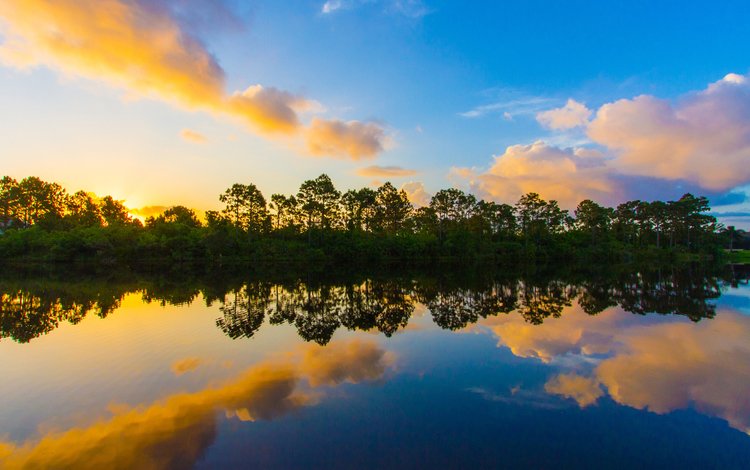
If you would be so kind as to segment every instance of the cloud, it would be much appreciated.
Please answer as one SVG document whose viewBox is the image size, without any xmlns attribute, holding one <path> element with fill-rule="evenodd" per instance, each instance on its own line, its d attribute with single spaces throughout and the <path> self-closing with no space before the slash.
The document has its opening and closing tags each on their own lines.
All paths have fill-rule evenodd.
<svg viewBox="0 0 750 470">
<path fill-rule="evenodd" d="M 307 376 L 311 386 L 334 385 L 345 382 L 355 383 L 375 380 L 383 376 L 385 369 L 392 363 L 392 357 L 388 355 L 374 343 L 354 340 L 347 343 L 338 343 L 331 347 L 312 347 L 306 350 L 303 356 L 301 366 Z"/>
<path fill-rule="evenodd" d="M 203 362 L 200 358 L 194 357 L 190 357 L 179 360 L 172 364 L 171 369 L 175 375 L 179 376 L 192 371 L 198 368 Z"/>
<path fill-rule="evenodd" d="M 373 156 L 382 150 L 383 129 L 372 123 L 329 121 L 313 121 L 313 127 L 306 131 L 300 120 L 300 113 L 316 112 L 322 108 L 319 103 L 279 89 L 254 85 L 233 94 L 225 93 L 225 72 L 189 27 L 190 22 L 180 22 L 175 15 L 179 8 L 169 8 L 172 2 L 156 2 L 112 0 L 4 0 L 0 5 L 0 18 L 4 39 L 0 46 L 0 63 L 19 68 L 44 65 L 68 75 L 101 81 L 140 96 L 160 99 L 188 109 L 198 109 L 232 116 L 248 124 L 254 131 L 266 136 L 296 136 L 304 133 L 317 135 L 328 128 L 327 138 L 313 139 L 313 151 L 318 155 L 348 156 L 354 158 Z"/>
<path fill-rule="evenodd" d="M 505 120 L 512 120 L 515 115 L 533 115 L 540 111 L 551 103 L 552 99 L 541 97 L 527 96 L 511 97 L 517 95 L 517 92 L 510 90 L 506 92 L 502 92 L 503 95 L 509 94 L 510 96 L 493 103 L 477 106 L 471 110 L 459 113 L 460 116 L 467 118 L 477 118 L 482 117 L 488 114 L 501 113 Z"/>
<path fill-rule="evenodd" d="M 750 84 L 745 76 L 730 74 L 723 79 L 709 85 L 705 90 L 684 96 L 674 104 L 652 96 L 644 95 L 603 105 L 587 128 L 588 136 L 595 142 L 606 147 L 613 154 L 612 167 L 625 174 L 657 177 L 670 180 L 684 180 L 696 183 L 705 188 L 717 191 L 726 190 L 750 180 Z"/>
<path fill-rule="evenodd" d="M 272 87 L 266 88 L 260 85 L 252 85 L 242 92 L 235 93 L 228 99 L 228 105 L 234 114 L 243 118 L 251 125 L 266 133 L 281 133 L 290 134 L 296 132 L 300 124 L 295 107 L 305 108 L 307 106 L 303 98 Z"/>
<path fill-rule="evenodd" d="M 396 166 L 384 166 L 374 165 L 366 167 L 357 170 L 357 174 L 364 177 L 394 178 L 410 176 L 417 174 L 417 171 Z"/>
<path fill-rule="evenodd" d="M 426 192 L 424 185 L 420 182 L 409 182 L 402 185 L 400 189 L 406 193 L 409 200 L 416 208 L 421 207 L 428 206 L 432 197 L 432 195 Z"/>
<path fill-rule="evenodd" d="M 365 5 L 382 5 L 384 12 L 401 15 L 411 18 L 420 18 L 432 12 L 425 4 L 422 0 L 327 0 L 321 7 L 321 14 L 331 14 L 340 10 L 351 9 Z"/>
<path fill-rule="evenodd" d="M 563 107 L 541 112 L 536 115 L 537 121 L 544 127 L 555 130 L 565 130 L 587 125 L 589 121 L 592 111 L 583 104 L 569 98 L 567 102 Z"/>
<path fill-rule="evenodd" d="M 195 131 L 188 129 L 183 129 L 180 133 L 181 137 L 185 140 L 189 142 L 196 143 L 204 143 L 208 140 L 205 136 Z"/>
<path fill-rule="evenodd" d="M 316 402 L 317 395 L 305 390 L 302 384 L 305 380 L 313 386 L 334 386 L 344 382 L 380 379 L 384 371 L 386 354 L 372 343 L 352 341 L 332 344 L 332 349 L 315 346 L 307 346 L 283 359 L 267 361 L 252 367 L 235 379 L 215 388 L 208 388 L 192 393 L 175 394 L 155 403 L 130 409 L 120 406 L 110 419 L 101 420 L 86 427 L 50 432 L 38 440 L 18 445 L 0 442 L 0 467 L 10 468 L 191 468 L 213 442 L 217 433 L 217 411 L 223 410 L 227 417 L 245 421 L 270 420 Z"/>
<path fill-rule="evenodd" d="M 659 413 L 665 413 L 691 405 L 701 412 L 724 418 L 734 427 L 745 432 L 750 432 L 750 401 L 744 399 L 750 379 L 750 345 L 746 342 L 750 331 L 750 318 L 732 311 L 722 311 L 714 319 L 697 324 L 676 323 L 634 328 L 625 337 L 617 355 L 602 362 L 594 372 L 594 377 L 605 386 L 613 400 L 622 404 Z"/>
<path fill-rule="evenodd" d="M 384 149 L 385 131 L 380 125 L 371 122 L 328 120 L 314 118 L 306 132 L 307 146 L 310 153 L 317 156 L 349 157 L 356 160 L 371 158 Z"/>
<path fill-rule="evenodd" d="M 325 14 L 331 13 L 342 8 L 343 4 L 342 5 L 342 0 L 327 0 L 323 5 L 321 9 L 321 12 Z"/>
<path fill-rule="evenodd" d="M 598 383 L 593 379 L 580 376 L 576 374 L 559 374 L 547 382 L 544 387 L 546 392 L 574 399 L 582 408 L 593 404 L 604 394 Z"/>
<path fill-rule="evenodd" d="M 494 163 L 487 171 L 481 172 L 467 168 L 453 168 L 452 173 L 461 179 L 467 181 L 473 190 L 481 196 L 507 203 L 515 203 L 521 195 L 530 192 L 538 192 L 543 198 L 557 200 L 562 207 L 575 208 L 580 201 L 587 198 L 600 201 L 609 202 L 619 199 L 622 191 L 617 183 L 610 175 L 604 156 L 599 152 L 584 148 L 570 149 L 562 149 L 548 145 L 540 140 L 530 145 L 516 145 L 508 147 L 503 154 L 494 157 Z"/>
<path fill-rule="evenodd" d="M 133 208 L 128 210 L 130 214 L 140 219 L 146 220 L 145 219 L 152 216 L 157 217 L 172 206 L 153 205 L 151 206 L 146 206 L 138 208 Z"/>
<path fill-rule="evenodd" d="M 8 64 L 25 67 L 42 64 L 50 66 L 68 74 L 97 79 L 150 96 L 157 96 L 191 107 L 214 106 L 222 100 L 224 73 L 214 58 L 195 37 L 180 28 L 179 24 L 164 10 L 144 8 L 140 3 L 115 0 L 88 1 L 74 0 L 7 0 L 0 4 L 0 15 L 6 22 L 6 41 L 0 49 L 0 57 Z"/>
<path fill-rule="evenodd" d="M 389 10 L 411 18 L 420 18 L 431 13 L 432 9 L 428 8 L 422 0 L 392 0 Z"/>
<path fill-rule="evenodd" d="M 719 310 L 715 318 L 695 323 L 679 318 L 657 318 L 649 324 L 633 321 L 632 315 L 617 308 L 611 308 L 594 316 L 586 315 L 579 305 L 566 308 L 559 318 L 548 318 L 542 325 L 530 325 L 518 314 L 488 318 L 479 322 L 498 338 L 498 345 L 507 347 L 518 357 L 536 358 L 546 363 L 563 364 L 566 357 L 582 357 L 583 361 L 594 365 L 589 376 L 567 373 L 553 377 L 544 387 L 547 392 L 573 398 L 583 407 L 592 404 L 605 392 L 615 401 L 623 405 L 659 413 L 665 413 L 691 406 L 705 414 L 726 419 L 731 426 L 744 432 L 750 432 L 750 401 L 744 399 L 750 378 L 750 344 L 746 340 L 750 333 L 750 317 L 728 310 Z"/>
<path fill-rule="evenodd" d="M 537 119 L 542 126 L 558 132 L 532 144 L 508 146 L 502 155 L 496 156 L 489 169 L 455 168 L 450 171 L 483 196 L 506 202 L 513 202 L 523 193 L 535 191 L 547 199 L 557 199 L 565 208 L 574 208 L 580 200 L 587 198 L 606 204 L 617 204 L 629 198 L 648 199 L 676 198 L 687 191 L 715 197 L 716 201 L 742 201 L 745 195 L 728 191 L 750 181 L 750 79 L 743 75 L 729 74 L 701 91 L 686 94 L 673 102 L 646 95 L 603 104 L 590 121 L 592 110 L 570 98 L 564 107 L 536 113 Z M 500 91 L 515 98 L 479 107 L 461 115 L 468 117 L 478 117 L 490 112 L 504 112 L 516 106 L 527 112 L 545 102 L 542 98 L 526 97 L 513 90 Z M 586 139 L 567 132 L 580 127 Z"/>
</svg>

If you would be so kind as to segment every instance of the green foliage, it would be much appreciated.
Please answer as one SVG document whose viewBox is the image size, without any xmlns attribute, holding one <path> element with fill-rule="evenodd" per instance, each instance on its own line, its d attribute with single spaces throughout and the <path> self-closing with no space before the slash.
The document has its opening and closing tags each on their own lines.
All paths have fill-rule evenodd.
<svg viewBox="0 0 750 470">
<path fill-rule="evenodd" d="M 145 226 L 131 216 L 126 206 L 109 196 L 100 199 L 82 190 L 70 195 L 60 186 L 31 176 L 18 182 L 8 176 L 0 180 L 0 258 L 9 263 L 52 262 L 162 266 L 199 265 L 206 267 L 231 265 L 248 266 L 267 263 L 342 265 L 398 263 L 423 265 L 446 260 L 500 263 L 539 262 L 580 259 L 617 261 L 648 257 L 663 259 L 689 254 L 716 255 L 722 246 L 745 243 L 741 232 L 722 228 L 710 214 L 707 198 L 686 194 L 677 201 L 630 201 L 609 209 L 590 200 L 581 201 L 572 216 L 555 201 L 546 201 L 535 193 L 524 194 L 514 206 L 481 200 L 456 188 L 438 191 L 426 207 L 414 208 L 405 193 L 388 182 L 377 189 L 364 188 L 340 193 L 326 174 L 302 183 L 296 195 L 273 194 L 269 203 L 254 184 L 234 184 L 218 197 L 225 207 L 220 211 L 206 211 L 204 225 L 190 207 L 174 206 L 147 220 Z"/>
</svg>

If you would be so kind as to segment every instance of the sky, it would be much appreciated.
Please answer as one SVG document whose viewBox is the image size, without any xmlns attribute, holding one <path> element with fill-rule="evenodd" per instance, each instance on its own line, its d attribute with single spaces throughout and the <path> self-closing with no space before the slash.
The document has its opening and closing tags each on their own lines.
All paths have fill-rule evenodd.
<svg viewBox="0 0 750 470">
<path fill-rule="evenodd" d="M 499 202 L 512 203 L 531 190 L 570 209 L 586 198 L 610 205 L 632 199 L 676 199 L 686 192 L 710 197 L 714 212 L 726 224 L 750 229 L 750 40 L 745 19 L 750 13 L 748 2 L 583 1 L 315 0 L 286 1 L 132 0 L 3 0 L 0 4 L 0 156 L 1 172 L 18 179 L 31 175 L 101 195 L 110 194 L 142 214 L 180 204 L 204 210 L 221 207 L 217 196 L 233 183 L 255 183 L 266 195 L 295 193 L 301 182 L 327 172 L 341 190 L 394 182 L 419 206 L 440 188 L 457 187 Z"/>
</svg>

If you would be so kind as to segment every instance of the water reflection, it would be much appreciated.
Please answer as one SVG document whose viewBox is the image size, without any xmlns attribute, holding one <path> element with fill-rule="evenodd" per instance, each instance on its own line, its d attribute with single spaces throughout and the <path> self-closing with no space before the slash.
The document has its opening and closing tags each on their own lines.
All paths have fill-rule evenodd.
<svg viewBox="0 0 750 470">
<path fill-rule="evenodd" d="M 721 286 L 743 281 L 745 274 L 736 267 L 717 272 L 687 267 L 682 269 L 658 270 L 618 271 L 587 277 L 523 277 L 506 273 L 501 276 L 436 278 L 415 277 L 350 279 L 325 282 L 304 282 L 300 279 L 282 282 L 260 279 L 219 283 L 208 286 L 193 282 L 166 284 L 162 282 L 108 283 L 43 282 L 19 285 L 0 283 L 0 337 L 26 342 L 53 330 L 63 322 L 77 323 L 88 314 L 104 317 L 116 310 L 125 294 L 140 291 L 144 302 L 177 305 L 189 304 L 201 296 L 209 307 L 218 302 L 220 315 L 215 324 L 232 339 L 253 337 L 264 323 L 294 325 L 302 339 L 325 345 L 339 328 L 368 331 L 375 330 L 389 337 L 407 326 L 417 303 L 424 304 L 431 313 L 434 323 L 443 329 L 457 330 L 492 316 L 517 312 L 528 324 L 539 325 L 549 318 L 558 318 L 575 300 L 588 315 L 595 315 L 617 304 L 625 311 L 637 314 L 655 313 L 684 315 L 694 321 L 715 317 L 715 299 L 721 296 Z"/>
<path fill-rule="evenodd" d="M 341 409 L 337 416 L 346 432 L 361 432 L 357 424 L 368 417 L 376 435 L 340 444 L 359 453 L 356 442 L 387 447 L 424 438 L 459 435 L 462 445 L 483 445 L 482 438 L 504 429 L 518 429 L 506 437 L 535 456 L 549 442 L 523 440 L 539 431 L 524 426 L 563 430 L 583 416 L 611 427 L 613 423 L 638 429 L 645 414 L 675 426 L 671 411 L 690 409 L 725 420 L 733 428 L 750 434 L 750 341 L 750 317 L 737 312 L 720 295 L 728 288 L 747 284 L 747 267 L 689 267 L 661 270 L 610 270 L 596 275 L 492 273 L 347 277 L 325 280 L 318 278 L 141 279 L 126 281 L 87 280 L 80 282 L 45 280 L 0 281 L 0 335 L 15 360 L 5 363 L 9 383 L 21 377 L 29 383 L 5 387 L 10 399 L 4 417 L 32 422 L 38 429 L 13 429 L 0 439 L 0 467 L 180 468 L 217 460 L 213 452 L 231 451 L 227 461 L 236 466 L 257 451 L 243 442 L 257 442 L 266 451 L 284 439 L 273 433 L 287 428 L 290 448 L 310 440 L 305 426 L 318 425 L 317 432 L 333 432 L 329 413 Z M 81 342 L 84 346 L 60 375 L 45 364 Z M 102 398 L 93 405 L 87 401 L 63 411 L 61 406 L 84 387 Z M 29 419 L 9 408 L 34 408 L 51 395 L 61 401 Z M 139 298 L 146 304 L 182 306 L 160 316 L 153 309 L 127 310 Z M 83 356 L 99 360 L 110 373 L 77 367 Z M 149 390 L 133 399 L 110 391 L 121 386 Z M 135 406 L 114 405 L 106 417 L 94 417 L 114 395 L 116 402 L 143 403 Z M 128 338 L 113 349 L 127 352 L 100 356 L 109 339 Z M 508 451 L 494 442 L 478 448 L 491 458 Z M 107 318 L 86 334 L 70 335 L 87 328 L 86 315 Z M 129 327 L 114 332 L 106 327 L 141 314 Z M 37 383 L 52 390 L 48 396 L 28 398 Z M 54 414 L 84 416 L 83 422 L 53 421 Z M 433 442 L 414 452 L 422 456 L 441 451 Z M 34 341 L 65 323 L 83 324 Z M 714 419 L 739 442 L 748 438 Z M 106 341 L 86 344 L 88 339 L 101 331 Z M 234 360 L 245 371 L 228 378 Z M 339 387 L 376 381 L 380 387 Z M 746 286 L 726 296 L 748 295 Z M 640 435 L 639 452 L 651 445 Z M 243 437 L 234 442 L 227 436 L 235 431 Z M 51 348 L 53 338 L 69 337 Z M 102 381 L 90 379 L 101 372 Z M 730 434 L 714 435 L 720 441 Z"/>
<path fill-rule="evenodd" d="M 217 411 L 223 411 L 227 417 L 243 421 L 272 420 L 301 408 L 313 405 L 324 397 L 324 387 L 334 387 L 346 382 L 353 383 L 376 380 L 382 377 L 393 358 L 374 342 L 353 341 L 332 343 L 326 348 L 314 345 L 306 345 L 280 357 L 270 359 L 255 365 L 221 386 L 206 388 L 196 392 L 175 394 L 151 404 L 132 408 L 122 406 L 113 408 L 111 417 L 83 427 L 49 433 L 36 440 L 20 445 L 0 442 L 0 468 L 192 468 L 217 437 Z"/>
</svg>

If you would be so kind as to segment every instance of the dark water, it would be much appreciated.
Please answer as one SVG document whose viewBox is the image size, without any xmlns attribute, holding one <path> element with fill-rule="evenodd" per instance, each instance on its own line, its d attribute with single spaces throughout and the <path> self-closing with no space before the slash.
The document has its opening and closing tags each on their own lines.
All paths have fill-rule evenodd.
<svg viewBox="0 0 750 470">
<path fill-rule="evenodd" d="M 746 267 L 703 268 L 693 266 L 667 269 L 604 269 L 594 274 L 443 272 L 391 275 L 244 277 L 205 276 L 200 279 L 168 278 L 7 279 L 0 281 L 0 468 L 189 468 L 193 467 L 322 468 L 526 467 L 535 468 L 748 468 L 750 462 L 750 295 Z"/>
</svg>

